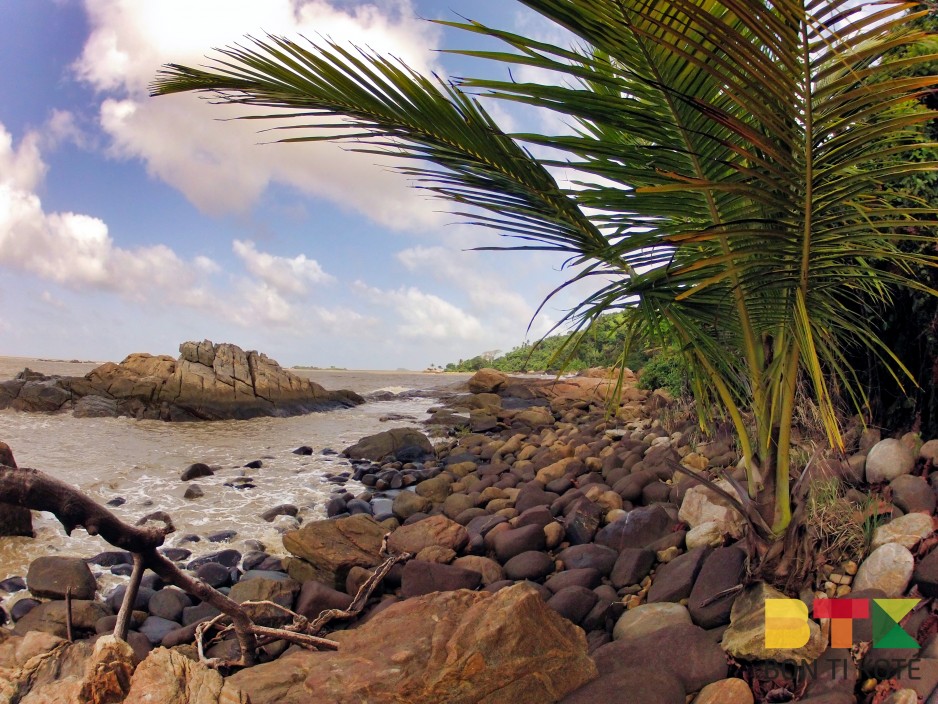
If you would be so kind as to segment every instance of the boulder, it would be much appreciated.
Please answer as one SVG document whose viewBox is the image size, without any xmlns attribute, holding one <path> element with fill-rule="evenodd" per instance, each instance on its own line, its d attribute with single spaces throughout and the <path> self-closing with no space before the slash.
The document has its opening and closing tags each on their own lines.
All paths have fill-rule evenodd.
<svg viewBox="0 0 938 704">
<path fill-rule="evenodd" d="M 896 543 L 911 550 L 918 542 L 927 537 L 934 531 L 933 517 L 920 513 L 910 513 L 898 517 L 883 525 L 876 528 L 873 535 L 871 546 L 873 550 L 889 543 Z"/>
<path fill-rule="evenodd" d="M 425 548 L 432 546 L 440 546 L 458 552 L 464 548 L 469 541 L 469 535 L 466 528 L 443 515 L 435 515 L 408 525 L 401 526 L 392 533 L 388 541 L 388 547 L 392 553 L 418 553 Z"/>
<path fill-rule="evenodd" d="M 401 594 L 406 598 L 420 596 L 434 592 L 447 591 L 462 589 L 476 589 L 481 583 L 481 573 L 456 566 L 424 561 L 415 559 L 406 563 L 402 573 Z"/>
<path fill-rule="evenodd" d="M 352 602 L 353 596 L 331 588 L 313 579 L 304 583 L 296 600 L 295 611 L 301 615 L 311 620 L 315 619 L 325 610 L 335 609 L 344 610 L 348 609 Z"/>
<path fill-rule="evenodd" d="M 374 704 L 416 704 L 504 702 L 535 704 L 559 700 L 597 675 L 595 666 L 588 656 L 584 632 L 548 608 L 533 588 L 518 584 L 495 593 L 460 591 L 436 593 L 395 603 L 358 628 L 342 633 L 339 652 L 296 652 L 233 675 L 226 682 L 244 690 L 254 704 L 335 704 L 364 701 Z"/>
<path fill-rule="evenodd" d="M 31 561 L 26 578 L 29 589 L 33 595 L 41 598 L 64 599 L 69 588 L 73 599 L 92 600 L 98 587 L 96 581 L 84 559 L 76 557 L 54 556 L 43 556 Z"/>
<path fill-rule="evenodd" d="M 155 702 L 162 704 L 249 704 L 250 700 L 236 685 L 226 680 L 215 670 L 176 651 L 161 647 L 153 650 L 145 660 L 139 664 L 134 672 L 124 704 L 151 704 Z M 249 673 L 250 669 L 243 671 Z"/>
<path fill-rule="evenodd" d="M 915 457 L 910 449 L 898 439 L 887 438 L 876 443 L 869 451 L 865 464 L 866 480 L 870 483 L 877 483 L 892 480 L 901 475 L 909 474 L 915 466 Z"/>
<path fill-rule="evenodd" d="M 193 463 L 186 468 L 182 473 L 180 477 L 181 481 L 188 481 L 197 478 L 214 475 L 214 471 L 205 463 Z"/>
<path fill-rule="evenodd" d="M 300 584 L 292 579 L 272 579 L 260 577 L 254 578 L 243 578 L 231 587 L 229 598 L 238 603 L 249 601 L 268 601 L 292 610 L 294 600 L 300 589 Z M 245 607 L 254 622 L 263 626 L 280 626 L 290 621 L 290 616 L 270 605 L 262 604 Z"/>
<path fill-rule="evenodd" d="M 244 351 L 235 344 L 206 341 L 181 343 L 179 360 L 142 353 L 131 354 L 119 364 L 109 362 L 96 368 L 83 377 L 25 377 L 13 387 L 5 386 L 0 396 L 0 406 L 32 411 L 57 411 L 72 401 L 80 415 L 122 414 L 135 417 L 172 421 L 244 419 L 262 416 L 286 416 L 353 406 L 365 402 L 359 395 L 349 391 L 327 391 L 322 386 L 284 370 L 277 362 L 256 351 Z"/>
<path fill-rule="evenodd" d="M 671 533 L 674 523 L 666 510 L 659 505 L 644 507 L 638 507 L 627 513 L 624 518 L 610 523 L 598 531 L 595 538 L 596 543 L 610 547 L 617 551 L 621 551 L 630 548 L 644 548 Z"/>
<path fill-rule="evenodd" d="M 98 639 L 93 645 L 88 640 L 69 643 L 62 641 L 42 643 L 27 643 L 32 637 L 20 639 L 19 649 L 27 652 L 19 653 L 21 664 L 15 669 L 11 668 L 6 671 L 0 666 L 0 701 L 28 704 L 47 704 L 79 702 L 83 704 L 110 704 L 123 701 L 130 684 L 135 662 L 134 652 L 129 644 L 106 635 Z M 38 657 L 24 658 L 30 651 Z"/>
<path fill-rule="evenodd" d="M 726 658 L 718 643 L 706 631 L 690 624 L 680 623 L 661 628 L 639 636 L 625 637 L 600 647 L 593 652 L 593 658 L 601 675 L 628 668 L 640 667 L 648 671 L 665 673 L 674 677 L 682 683 L 685 693 L 693 692 L 712 682 L 726 678 L 728 669 Z"/>
<path fill-rule="evenodd" d="M 29 631 L 41 631 L 63 638 L 67 636 L 66 617 L 66 605 L 64 599 L 41 603 L 34 607 L 17 621 L 14 630 L 17 634 L 24 635 Z M 112 613 L 104 604 L 96 601 L 73 599 L 71 603 L 72 626 L 76 634 L 80 636 L 82 632 L 93 633 L 97 620 Z"/>
<path fill-rule="evenodd" d="M 746 588 L 737 598 L 732 607 L 730 625 L 723 634 L 722 645 L 723 650 L 732 657 L 743 660 L 771 660 L 804 664 L 814 661 L 825 651 L 827 644 L 819 625 L 814 621 L 808 618 L 809 636 L 808 643 L 799 648 L 789 649 L 766 649 L 766 618 L 765 603 L 767 599 L 785 599 L 786 595 L 761 581 Z"/>
<path fill-rule="evenodd" d="M 343 587 L 349 570 L 352 566 L 373 567 L 383 561 L 380 552 L 386 528 L 367 515 L 356 515 L 350 517 L 309 522 L 298 530 L 286 532 L 283 536 L 283 547 L 301 561 L 291 560 L 287 568 L 293 578 L 301 582 L 315 578 L 338 589 Z"/>
<path fill-rule="evenodd" d="M 919 512 L 929 515 L 933 513 L 936 507 L 936 496 L 926 480 L 922 477 L 903 474 L 890 481 L 890 488 L 892 492 L 892 503 L 907 514 Z"/>
<path fill-rule="evenodd" d="M 396 428 L 363 438 L 355 444 L 345 449 L 342 454 L 352 459 L 363 459 L 375 462 L 391 461 L 408 462 L 415 462 L 422 461 L 436 457 L 435 450 L 427 437 L 421 431 L 410 428 Z"/>
<path fill-rule="evenodd" d="M 503 373 L 491 368 L 483 368 L 474 374 L 468 381 L 468 387 L 471 392 L 476 393 L 495 393 L 508 382 L 508 377 Z"/>
<path fill-rule="evenodd" d="M 706 629 L 714 628 L 729 623 L 731 610 L 735 597 L 735 593 L 726 594 L 720 598 L 719 595 L 741 584 L 744 578 L 747 555 L 742 549 L 732 546 L 714 550 L 708 555 L 701 568 L 689 597 L 688 609 L 695 624 Z"/>
<path fill-rule="evenodd" d="M 605 674 L 585 685 L 563 699 L 560 704 L 595 704 L 599 702 L 615 702 L 619 704 L 685 704 L 686 698 L 682 683 L 671 674 L 638 666 L 619 669 Z"/>
<path fill-rule="evenodd" d="M 914 558 L 909 549 L 897 543 L 888 543 L 875 549 L 861 564 L 852 584 L 854 591 L 869 589 L 880 589 L 890 598 L 900 598 L 904 593 L 912 576 L 915 565 Z"/>
<path fill-rule="evenodd" d="M 679 556 L 657 568 L 652 584 L 646 597 L 649 603 L 660 602 L 676 602 L 689 597 L 698 574 L 710 552 L 710 548 L 698 548 Z"/>
<path fill-rule="evenodd" d="M 613 630 L 613 638 L 616 640 L 641 638 L 660 629 L 679 624 L 692 625 L 691 617 L 686 607 L 677 603 L 661 602 L 663 603 L 642 604 L 626 611 L 620 616 Z"/>
<path fill-rule="evenodd" d="M 705 485 L 696 485 L 687 490 L 682 501 L 679 513 L 679 519 L 689 524 L 692 528 L 706 523 L 713 522 L 717 523 L 719 532 L 738 538 L 741 534 L 745 521 L 736 509 L 731 506 L 728 501 Z M 735 490 L 726 480 L 721 480 L 716 483 L 731 495 L 735 495 Z"/>
</svg>

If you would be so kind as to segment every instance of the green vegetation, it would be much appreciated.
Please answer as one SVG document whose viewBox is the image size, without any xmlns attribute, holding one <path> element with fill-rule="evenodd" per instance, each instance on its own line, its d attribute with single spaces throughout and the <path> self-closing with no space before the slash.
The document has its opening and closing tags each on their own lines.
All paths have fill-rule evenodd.
<svg viewBox="0 0 938 704">
<path fill-rule="evenodd" d="M 705 423 L 713 408 L 733 422 L 749 476 L 748 491 L 766 520 L 753 524 L 767 541 L 783 533 L 791 522 L 791 431 L 799 385 L 815 403 L 830 447 L 843 447 L 831 387 L 864 411 L 867 397 L 845 354 L 851 345 L 883 360 L 897 377 L 905 373 L 876 331 L 874 316 L 857 314 L 857 305 L 887 310 L 896 285 L 935 295 L 915 272 L 938 263 L 934 253 L 916 245 L 933 240 L 926 232 L 937 211 L 930 205 L 898 200 L 902 180 L 936 170 L 934 163 L 913 158 L 926 145 L 920 128 L 934 117 L 918 100 L 937 83 L 925 68 L 930 56 L 915 49 L 930 37 L 914 24 L 926 15 L 900 3 L 863 6 L 834 1 L 752 0 L 524 0 L 524 4 L 576 35 L 579 45 L 569 49 L 471 22 L 444 24 L 504 42 L 505 50 L 462 52 L 512 68 L 529 67 L 557 77 L 555 84 L 468 78 L 450 83 L 419 74 L 396 60 L 322 41 L 314 45 L 274 36 L 225 49 L 207 70 L 170 64 L 158 76 L 154 92 L 207 91 L 218 101 L 259 109 L 254 117 L 297 115 L 285 141 L 344 139 L 354 149 L 408 160 L 398 169 L 471 222 L 520 239 L 512 249 L 554 251 L 569 258 L 572 283 L 596 282 L 596 289 L 562 321 L 584 332 L 611 311 L 623 314 L 626 346 L 663 336 L 688 362 L 688 379 Z M 550 110 L 577 129 L 563 134 L 505 134 L 473 94 Z M 557 168 L 572 179 L 569 186 L 556 181 Z"/>
<path fill-rule="evenodd" d="M 626 330 L 624 326 L 624 315 L 603 315 L 588 331 L 548 336 L 533 344 L 527 342 L 501 356 L 483 355 L 445 365 L 445 371 L 473 372 L 488 366 L 509 373 L 532 372 L 576 371 L 596 367 L 613 367 L 621 361 L 626 344 Z M 641 351 L 633 351 L 626 359 L 626 366 L 636 370 L 645 364 L 648 355 Z"/>
</svg>

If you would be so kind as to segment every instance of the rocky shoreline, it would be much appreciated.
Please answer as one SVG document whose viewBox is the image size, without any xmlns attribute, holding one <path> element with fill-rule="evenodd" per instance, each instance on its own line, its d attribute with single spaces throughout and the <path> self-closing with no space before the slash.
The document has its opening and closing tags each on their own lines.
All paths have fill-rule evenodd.
<svg viewBox="0 0 938 704">
<path fill-rule="evenodd" d="M 262 353 L 242 350 L 234 344 L 205 341 L 181 343 L 179 359 L 142 353 L 131 354 L 119 364 L 107 362 L 82 377 L 49 376 L 26 369 L 10 381 L 0 382 L 0 410 L 7 408 L 30 412 L 69 412 L 78 417 L 127 417 L 173 421 L 244 419 L 267 416 L 281 417 L 353 406 L 365 402 L 361 396 L 349 390 L 328 391 L 318 384 L 293 374 Z"/>
<path fill-rule="evenodd" d="M 349 476 L 338 476 L 326 519 L 307 522 L 283 535 L 284 556 L 224 549 L 191 561 L 185 549 L 165 548 L 165 555 L 237 601 L 272 601 L 313 620 L 325 609 L 346 609 L 388 550 L 415 555 L 388 572 L 361 616 L 327 635 L 339 643 L 338 652 L 312 652 L 278 641 L 264 647 L 260 664 L 225 677 L 199 663 L 192 642 L 196 626 L 218 612 L 148 574 L 137 600 L 128 651 L 108 635 L 123 594 L 120 587 L 100 600 L 86 559 L 51 556 L 35 561 L 26 577 L 0 583 L 6 592 L 28 588 L 36 599 L 21 599 L 10 615 L 14 630 L 0 629 L 0 698 L 28 682 L 26 701 L 50 701 L 53 694 L 120 689 L 111 699 L 78 698 L 71 701 L 267 702 L 516 702 L 710 704 L 798 701 L 810 704 L 932 702 L 938 681 L 938 623 L 931 600 L 938 595 L 938 553 L 935 534 L 938 440 L 922 444 L 915 436 L 880 439 L 874 430 L 847 434 L 855 449 L 847 462 L 826 462 L 824 476 L 844 486 L 844 493 L 809 511 L 854 505 L 853 525 L 868 521 L 869 545 L 830 549 L 800 597 L 809 609 L 816 598 L 920 600 L 900 624 L 918 647 L 868 647 L 875 637 L 869 619 L 853 621 L 854 649 L 828 647 L 831 621 L 809 621 L 807 644 L 784 650 L 766 650 L 766 601 L 786 596 L 750 573 L 745 520 L 702 479 L 735 472 L 738 459 L 730 437 L 702 443 L 665 393 L 641 391 L 628 381 L 613 415 L 605 403 L 615 385 L 598 374 L 559 381 L 514 379 L 486 370 L 471 379 L 468 394 L 455 395 L 434 409 L 428 424 L 452 438 L 435 447 L 420 430 L 403 428 L 368 437 L 343 452 L 354 464 Z M 72 589 L 72 620 L 77 642 L 65 645 L 65 586 Z M 93 557 L 92 563 L 120 570 L 130 554 L 111 552 Z M 208 646 L 206 657 L 232 657 L 238 643 L 230 638 Z M 282 624 L 276 608 L 252 614 L 259 623 Z M 101 674 L 103 666 L 127 675 L 117 686 Z"/>
</svg>

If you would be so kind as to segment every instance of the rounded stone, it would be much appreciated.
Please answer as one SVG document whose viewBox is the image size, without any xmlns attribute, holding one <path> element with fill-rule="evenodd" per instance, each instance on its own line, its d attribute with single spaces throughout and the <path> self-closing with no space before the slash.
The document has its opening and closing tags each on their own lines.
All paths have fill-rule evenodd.
<svg viewBox="0 0 938 704">
<path fill-rule="evenodd" d="M 902 596 L 906 589 L 912 576 L 914 568 L 914 558 L 911 552 L 905 547 L 896 543 L 888 543 L 873 551 L 860 566 L 853 583 L 853 591 L 868 589 L 881 589 L 888 598 L 898 598 Z"/>
<path fill-rule="evenodd" d="M 84 559 L 76 557 L 52 556 L 45 556 L 34 559 L 28 569 L 26 580 L 30 591 L 34 596 L 55 599 L 64 599 L 69 588 L 72 599 L 93 600 L 97 587 L 96 581 Z"/>
<path fill-rule="evenodd" d="M 934 530 L 932 517 L 922 513 L 908 513 L 880 526 L 875 530 L 872 541 L 872 546 L 874 550 L 886 544 L 895 543 L 911 549 L 921 540 L 931 534 Z"/>
<path fill-rule="evenodd" d="M 194 463 L 182 472 L 181 477 L 181 481 L 189 481 L 196 478 L 214 475 L 214 471 L 207 465 L 203 463 Z"/>
<path fill-rule="evenodd" d="M 909 448 L 897 439 L 888 438 L 875 444 L 868 453 L 865 468 L 867 483 L 878 483 L 892 480 L 899 476 L 910 473 L 915 466 L 915 457 Z"/>
<path fill-rule="evenodd" d="M 511 558 L 504 566 L 505 574 L 509 579 L 522 580 L 541 581 L 554 570 L 554 560 L 544 552 L 532 551 L 523 552 Z"/>
<path fill-rule="evenodd" d="M 591 589 L 581 586 L 569 586 L 559 590 L 547 601 L 547 605 L 559 614 L 576 624 L 580 624 L 599 600 L 599 596 Z"/>
<path fill-rule="evenodd" d="M 658 630 L 676 624 L 693 624 L 688 609 L 684 606 L 676 603 L 662 602 L 661 603 L 643 604 L 624 612 L 617 622 L 613 630 L 613 636 L 615 640 L 638 638 L 653 633 Z"/>
<path fill-rule="evenodd" d="M 751 690 L 744 680 L 737 678 L 729 678 L 706 685 L 694 700 L 694 704 L 753 704 L 754 698 Z"/>
</svg>

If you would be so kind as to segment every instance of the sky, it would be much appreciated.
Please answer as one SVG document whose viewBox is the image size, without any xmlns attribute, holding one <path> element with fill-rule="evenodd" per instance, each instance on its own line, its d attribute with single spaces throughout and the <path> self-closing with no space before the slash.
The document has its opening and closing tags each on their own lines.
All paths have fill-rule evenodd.
<svg viewBox="0 0 938 704">
<path fill-rule="evenodd" d="M 558 42 L 564 35 L 515 1 L 493 0 L 1 0 L 0 5 L 0 355 L 119 361 L 132 352 L 176 355 L 182 341 L 209 339 L 265 352 L 282 364 L 367 369 L 421 369 L 496 350 L 505 351 L 548 330 L 575 300 L 560 295 L 527 328 L 540 301 L 570 275 L 557 255 L 470 251 L 472 247 L 508 244 L 494 233 L 459 223 L 442 202 L 426 198 L 378 157 L 352 153 L 332 143 L 273 145 L 255 121 L 224 120 L 234 108 L 209 105 L 194 94 L 150 98 L 146 89 L 163 63 L 200 64 L 212 49 L 267 32 L 295 37 L 321 35 L 396 55 L 416 69 L 446 76 L 492 74 L 496 67 L 434 50 L 477 46 L 475 37 L 428 22 L 425 18 L 469 19 Z M 552 120 L 496 104 L 491 109 L 506 130 L 559 128 Z"/>
</svg>

